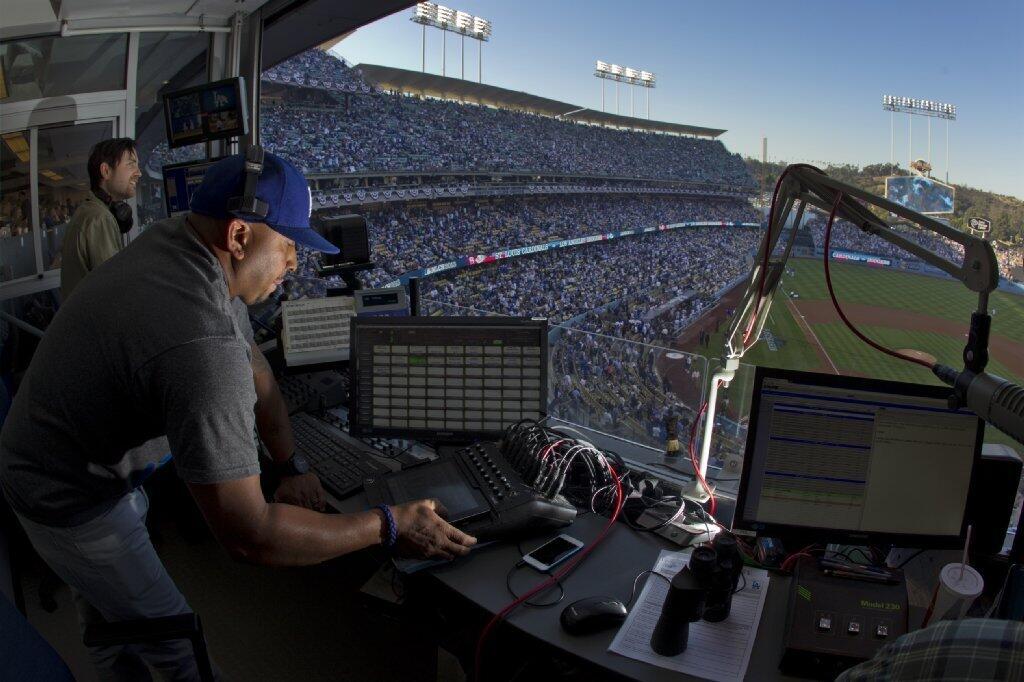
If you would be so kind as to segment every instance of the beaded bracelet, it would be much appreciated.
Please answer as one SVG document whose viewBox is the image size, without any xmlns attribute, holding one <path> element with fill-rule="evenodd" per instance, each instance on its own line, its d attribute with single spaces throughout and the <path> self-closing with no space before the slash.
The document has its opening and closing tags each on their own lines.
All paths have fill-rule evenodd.
<svg viewBox="0 0 1024 682">
<path fill-rule="evenodd" d="M 393 549 L 397 541 L 398 531 L 393 515 L 390 508 L 387 504 L 379 504 L 374 508 L 381 510 L 385 518 L 386 524 L 386 538 L 382 545 L 387 549 Z"/>
</svg>

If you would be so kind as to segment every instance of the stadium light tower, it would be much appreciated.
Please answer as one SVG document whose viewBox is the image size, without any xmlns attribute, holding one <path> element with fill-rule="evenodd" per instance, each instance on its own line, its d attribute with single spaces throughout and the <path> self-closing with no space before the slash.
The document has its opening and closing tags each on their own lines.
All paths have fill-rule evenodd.
<svg viewBox="0 0 1024 682">
<path fill-rule="evenodd" d="M 472 21 L 473 17 L 469 13 L 462 11 L 457 11 L 455 23 L 456 29 L 460 34 L 461 38 L 461 78 L 465 81 L 465 35 L 472 30 Z"/>
<path fill-rule="evenodd" d="M 640 71 L 640 85 L 646 89 L 647 96 L 646 97 L 646 108 L 647 118 L 650 119 L 650 95 L 655 86 L 655 76 L 652 72 L 644 71 Z"/>
<path fill-rule="evenodd" d="M 478 40 L 478 82 L 482 84 L 482 46 L 483 42 L 489 41 L 492 33 L 492 25 L 490 21 L 479 17 L 473 17 L 472 35 Z"/>
<path fill-rule="evenodd" d="M 918 115 L 926 117 L 928 121 L 928 162 L 931 166 L 931 118 L 945 119 L 946 123 L 946 166 L 945 173 L 947 185 L 949 181 L 949 123 L 957 119 L 957 109 L 956 105 L 934 101 L 888 95 L 882 95 L 882 105 L 884 110 L 890 111 L 891 131 L 890 138 L 891 142 L 890 162 L 894 165 L 894 146 L 895 142 L 894 125 L 894 113 L 907 113 L 910 126 L 908 143 L 909 151 L 908 167 L 913 162 L 912 139 L 912 128 L 913 116 Z"/>
<path fill-rule="evenodd" d="M 422 62 L 421 71 L 425 73 L 425 57 L 426 51 L 425 46 L 426 30 L 427 26 L 432 26 L 436 25 L 437 15 L 437 5 L 430 2 L 421 2 L 416 5 L 411 21 L 422 25 L 422 40 L 421 44 Z"/>
<path fill-rule="evenodd" d="M 618 83 L 624 83 L 630 86 L 640 86 L 648 89 L 647 102 L 647 117 L 650 118 L 650 89 L 654 89 L 656 80 L 653 73 L 619 65 L 597 60 L 594 75 L 602 80 L 602 111 L 605 112 L 605 80 L 613 80 L 616 84 L 616 114 L 619 114 Z M 630 89 L 630 115 L 635 117 L 633 89 Z"/>
<path fill-rule="evenodd" d="M 442 76 L 446 76 L 446 35 L 449 27 L 454 25 L 454 10 L 446 6 L 437 5 L 437 27 L 441 29 L 442 33 Z"/>
<path fill-rule="evenodd" d="M 640 75 L 640 71 L 626 66 L 624 75 L 628 84 L 631 85 L 639 81 Z M 635 117 L 634 100 L 634 90 L 631 86 L 629 89 L 630 97 L 630 112 L 631 117 Z"/>
<path fill-rule="evenodd" d="M 426 37 L 426 30 L 428 26 L 442 30 L 442 75 L 446 77 L 446 33 L 450 31 L 461 35 L 461 77 L 465 80 L 465 36 L 476 40 L 480 43 L 478 70 L 478 81 L 482 83 L 482 43 L 490 39 L 492 32 L 492 22 L 463 11 L 455 10 L 449 7 L 428 2 L 421 2 L 415 6 L 411 20 L 423 27 L 422 38 L 422 61 L 421 70 L 425 73 Z"/>
</svg>

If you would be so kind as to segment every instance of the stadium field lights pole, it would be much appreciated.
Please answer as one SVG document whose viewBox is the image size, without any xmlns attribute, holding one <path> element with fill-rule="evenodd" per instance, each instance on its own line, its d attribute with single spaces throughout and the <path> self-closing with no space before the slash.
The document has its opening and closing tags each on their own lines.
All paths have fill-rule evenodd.
<svg viewBox="0 0 1024 682">
<path fill-rule="evenodd" d="M 888 95 L 882 95 L 882 101 L 883 109 L 891 112 L 891 162 L 894 163 L 894 113 L 899 112 L 908 114 L 909 127 L 908 144 L 909 155 L 908 166 L 913 163 L 912 140 L 912 126 L 913 116 L 920 115 L 928 118 L 928 162 L 931 166 L 931 118 L 940 118 L 946 120 L 946 162 L 945 177 L 948 185 L 949 157 L 949 123 L 956 120 L 957 114 L 957 109 L 956 105 L 929 100 L 925 100 Z"/>
<path fill-rule="evenodd" d="M 461 35 L 461 78 L 465 80 L 465 36 L 479 41 L 478 70 L 478 82 L 482 82 L 482 43 L 490 39 L 492 32 L 492 25 L 490 21 L 463 11 L 457 11 L 445 6 L 422 1 L 415 6 L 411 20 L 422 25 L 422 62 L 421 69 L 425 74 L 425 60 L 426 50 L 425 43 L 427 25 L 442 30 L 442 76 L 446 76 L 446 32 L 451 31 Z"/>
<path fill-rule="evenodd" d="M 647 94 L 647 118 L 650 119 L 650 90 L 654 88 L 656 83 L 656 75 L 650 72 L 621 66 L 597 60 L 594 73 L 595 77 L 602 79 L 602 112 L 606 111 L 605 102 L 605 80 L 613 80 L 616 85 L 616 102 L 615 113 L 620 115 L 619 100 L 619 82 L 624 83 L 630 86 L 640 86 L 648 89 Z M 634 92 L 631 87 L 629 94 L 631 102 L 630 113 L 631 117 L 635 117 L 635 101 Z"/>
<path fill-rule="evenodd" d="M 489 41 L 492 34 L 492 23 L 488 20 L 478 17 L 473 17 L 472 28 L 472 37 L 478 40 L 478 82 L 482 83 L 482 48 L 483 42 Z"/>
<path fill-rule="evenodd" d="M 628 67 L 624 69 L 626 82 L 629 86 L 628 90 L 630 99 L 630 116 L 635 118 L 635 109 L 634 107 L 635 101 L 633 84 L 639 81 L 640 73 L 638 70 Z"/>
</svg>

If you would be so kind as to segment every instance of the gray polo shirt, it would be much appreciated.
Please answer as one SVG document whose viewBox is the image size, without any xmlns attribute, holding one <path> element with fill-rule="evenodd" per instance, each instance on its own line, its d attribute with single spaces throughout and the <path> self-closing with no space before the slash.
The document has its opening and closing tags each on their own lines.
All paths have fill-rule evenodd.
<svg viewBox="0 0 1024 682">
<path fill-rule="evenodd" d="M 181 217 L 157 222 L 130 245 L 84 278 L 53 320 L 39 346 L 12 405 L 0 437 L 0 485 L 14 509 L 31 520 L 48 525 L 73 526 L 100 515 L 141 482 L 166 457 L 166 449 L 139 447 L 166 433 L 177 472 L 187 482 L 205 484 L 251 476 L 260 472 L 254 435 L 255 394 L 251 365 L 251 327 L 238 321 L 239 303 L 230 299 L 221 265 Z"/>
</svg>

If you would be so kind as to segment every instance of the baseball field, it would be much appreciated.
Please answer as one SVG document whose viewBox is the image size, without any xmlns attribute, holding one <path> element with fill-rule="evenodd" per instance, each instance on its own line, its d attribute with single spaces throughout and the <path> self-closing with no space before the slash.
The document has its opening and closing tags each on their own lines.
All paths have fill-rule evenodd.
<svg viewBox="0 0 1024 682">
<path fill-rule="evenodd" d="M 959 369 L 970 315 L 978 298 L 957 281 L 853 264 L 834 263 L 830 265 L 834 289 L 847 316 L 865 335 L 890 348 L 919 350 L 934 356 L 940 362 Z M 917 365 L 892 358 L 872 349 L 851 333 L 836 314 L 827 292 L 821 260 L 793 259 L 790 264 L 760 339 L 744 357 L 744 364 L 766 366 L 923 383 L 940 383 L 929 371 Z M 1024 383 L 1024 297 L 995 291 L 989 300 L 993 316 L 988 371 L 1018 383 Z M 723 297 L 722 303 L 691 327 L 678 342 L 682 348 L 708 355 L 714 365 L 720 354 L 729 311 L 742 293 L 742 287 Z M 745 417 L 750 377 L 741 377 L 729 392 L 729 412 L 738 417 Z M 986 429 L 986 442 L 1014 443 L 993 428 Z M 712 335 L 706 346 L 697 344 L 698 332 L 703 329 Z"/>
</svg>

